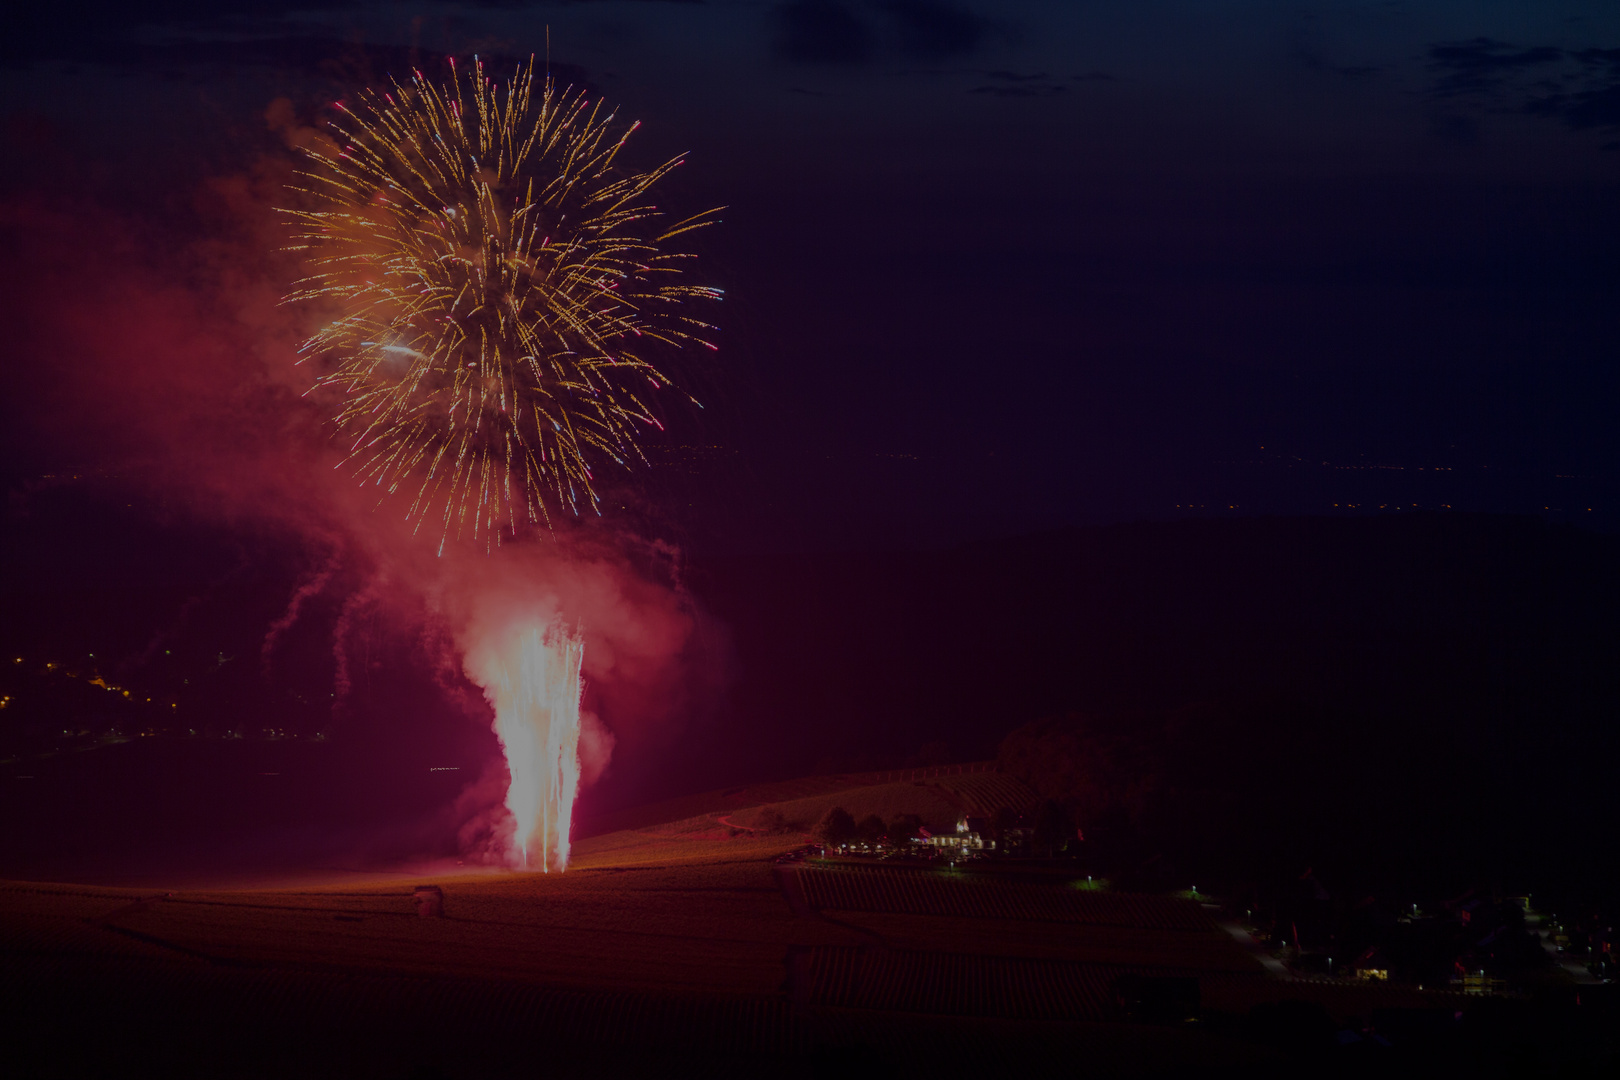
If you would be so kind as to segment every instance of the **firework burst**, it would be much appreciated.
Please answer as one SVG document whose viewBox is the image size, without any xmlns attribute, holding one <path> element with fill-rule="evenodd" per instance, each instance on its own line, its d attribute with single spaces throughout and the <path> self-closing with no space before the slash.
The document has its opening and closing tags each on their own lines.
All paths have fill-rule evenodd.
<svg viewBox="0 0 1620 1080">
<path fill-rule="evenodd" d="M 363 93 L 352 107 L 339 102 L 330 141 L 307 149 L 292 216 L 311 271 L 286 298 L 335 307 L 337 316 L 302 344 L 301 355 L 322 365 L 315 386 L 336 392 L 335 427 L 347 445 L 346 462 L 360 481 L 409 498 L 408 518 L 437 522 L 443 539 L 468 534 L 490 543 L 529 525 L 550 525 L 555 516 L 602 512 L 597 472 L 646 464 L 640 440 L 663 427 L 656 398 L 668 390 L 689 401 L 657 361 L 673 349 L 704 344 L 711 326 L 685 313 L 687 301 L 717 299 L 720 290 L 686 282 L 681 271 L 689 255 L 662 248 L 673 237 L 714 222 L 714 210 L 663 228 L 646 194 L 682 157 L 642 173 L 620 169 L 616 159 L 637 124 L 616 128 L 614 113 L 582 91 L 557 89 L 548 74 L 536 80 L 533 61 L 507 81 L 490 79 L 481 63 L 438 84 L 416 72 L 410 82 Z"/>
</svg>

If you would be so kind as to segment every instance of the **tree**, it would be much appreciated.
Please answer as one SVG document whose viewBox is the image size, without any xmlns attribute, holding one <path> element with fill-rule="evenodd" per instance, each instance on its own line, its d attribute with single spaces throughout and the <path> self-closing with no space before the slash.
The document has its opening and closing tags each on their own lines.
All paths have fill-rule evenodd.
<svg viewBox="0 0 1620 1080">
<path fill-rule="evenodd" d="M 840 806 L 834 806 L 825 813 L 814 829 L 814 835 L 825 844 L 829 846 L 837 846 L 847 843 L 855 837 L 857 831 L 854 819 L 846 809 Z"/>
<path fill-rule="evenodd" d="M 901 844 L 917 835 L 919 830 L 923 827 L 922 819 L 914 814 L 900 814 L 893 818 L 889 825 L 888 836 L 897 844 Z"/>
<path fill-rule="evenodd" d="M 1056 801 L 1046 800 L 1035 810 L 1032 841 L 1036 850 L 1050 857 L 1058 853 L 1073 834 L 1073 819 L 1065 807 Z"/>
<path fill-rule="evenodd" d="M 1069 807 L 1084 825 L 1104 817 L 1119 817 L 1136 824 L 1140 822 L 1162 787 L 1162 767 L 1145 742 L 1132 732 L 1075 713 L 1038 720 L 1016 729 L 1003 740 L 998 757 L 998 768 L 1029 785 L 1038 795 Z"/>
<path fill-rule="evenodd" d="M 875 814 L 869 814 L 856 825 L 856 831 L 860 838 L 871 844 L 875 844 L 886 835 L 887 828 L 881 817 Z"/>
<path fill-rule="evenodd" d="M 1019 825 L 1021 815 L 1011 807 L 1004 806 L 998 808 L 992 816 L 990 825 L 993 837 L 998 840 L 1005 836 L 1007 832 Z"/>
</svg>

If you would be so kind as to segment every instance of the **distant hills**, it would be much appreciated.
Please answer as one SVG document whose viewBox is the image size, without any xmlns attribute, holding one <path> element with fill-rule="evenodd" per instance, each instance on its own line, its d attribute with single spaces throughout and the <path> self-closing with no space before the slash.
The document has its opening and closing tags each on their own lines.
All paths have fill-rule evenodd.
<svg viewBox="0 0 1620 1080">
<path fill-rule="evenodd" d="M 1620 702 L 1620 539 L 1529 519 L 1456 513 L 1366 518 L 1210 520 L 1073 530 L 925 553 L 797 555 L 698 562 L 691 588 L 731 631 L 736 678 L 722 712 L 656 780 L 690 767 L 691 783 L 914 762 L 928 743 L 957 759 L 991 757 L 1010 728 L 1040 717 L 1073 712 L 1152 751 L 1164 772 L 1153 828 L 1185 863 L 1207 860 L 1256 872 L 1322 859 L 1356 867 L 1357 879 L 1421 878 L 1436 888 L 1484 875 L 1505 887 L 1614 891 L 1613 869 L 1588 857 L 1608 842 Z"/>
<path fill-rule="evenodd" d="M 1493 888 L 1613 897 L 1620 886 L 1609 850 L 1620 692 L 1620 538 L 1529 519 L 1453 513 L 1377 517 L 1208 520 L 1077 529 L 933 551 L 690 557 L 682 574 L 695 603 L 710 616 L 698 663 L 710 665 L 685 723 L 671 726 L 659 747 L 622 745 L 607 779 L 586 793 L 578 813 L 583 836 L 648 803 L 791 778 L 994 758 L 1009 731 L 1043 717 L 1072 716 L 1154 772 L 1153 798 L 1095 828 L 1186 876 L 1264 877 L 1315 869 L 1331 887 Z M 376 821 L 397 800 L 436 822 L 453 786 L 475 777 L 494 747 L 486 731 L 454 714 L 407 642 L 368 627 L 350 698 L 332 715 L 330 628 L 338 603 L 311 604 L 266 671 L 260 653 L 266 627 L 284 608 L 300 565 L 295 552 L 216 551 L 208 581 L 171 581 L 122 569 L 139 587 L 108 585 L 88 562 L 83 582 L 59 571 L 38 580 L 12 565 L 0 629 L 37 677 L 47 659 L 133 691 L 132 697 L 60 679 L 63 709 L 89 694 L 100 712 L 133 729 L 148 695 L 175 722 L 217 739 L 330 738 L 317 772 L 332 779 L 299 802 L 301 820 Z M 52 550 L 47 524 L 13 521 L 12 554 Z M 69 788 L 80 771 L 112 791 L 114 765 L 50 767 Z M 340 784 L 344 769 L 371 769 L 366 804 L 359 810 Z M 161 548 L 125 521 L 126 553 Z M 252 776 L 282 767 L 252 765 L 244 748 L 229 751 Z M 113 752 L 122 761 L 166 760 L 166 754 Z M 458 767 L 417 789 L 429 765 Z M 185 565 L 210 563 L 199 549 Z"/>
</svg>

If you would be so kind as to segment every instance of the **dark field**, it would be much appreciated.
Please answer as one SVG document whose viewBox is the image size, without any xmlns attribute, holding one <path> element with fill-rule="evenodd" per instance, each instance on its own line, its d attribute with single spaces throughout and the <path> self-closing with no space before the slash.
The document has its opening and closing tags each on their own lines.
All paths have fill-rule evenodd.
<svg viewBox="0 0 1620 1080">
<path fill-rule="evenodd" d="M 730 829 L 725 807 L 581 841 L 567 874 L 466 873 L 419 879 L 398 874 L 251 889 L 140 890 L 26 882 L 0 884 L 0 938 L 13 1075 L 318 1076 L 340 1077 L 1074 1075 L 1080 1062 L 1088 1075 L 1286 1075 L 1299 1068 L 1368 1071 L 1335 1051 L 1330 1036 L 1379 1016 L 1443 1017 L 1456 1027 L 1488 1004 L 1444 991 L 1277 977 L 1231 918 L 1217 906 L 1169 896 L 1079 890 L 1060 866 L 958 869 L 778 860 L 804 837 Z M 843 786 L 845 798 L 895 799 L 900 786 L 922 798 L 965 797 L 995 775 L 898 784 L 882 774 L 783 785 L 784 806 Z M 1121 989 L 1140 976 L 1197 980 L 1197 1021 L 1142 1013 Z M 413 890 L 431 882 L 444 890 L 443 916 L 420 916 Z M 1382 1073 L 1423 1059 L 1372 1061 Z"/>
</svg>

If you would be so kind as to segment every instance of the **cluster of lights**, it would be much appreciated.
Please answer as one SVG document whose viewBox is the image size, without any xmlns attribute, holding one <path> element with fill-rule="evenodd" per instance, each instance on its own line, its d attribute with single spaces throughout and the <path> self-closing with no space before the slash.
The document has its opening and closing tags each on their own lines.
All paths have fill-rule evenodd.
<svg viewBox="0 0 1620 1080">
<path fill-rule="evenodd" d="M 128 700 L 136 700 L 129 689 L 113 684 L 109 684 L 98 674 L 86 679 L 77 672 L 53 661 L 47 661 L 44 666 L 47 672 L 58 672 L 70 678 L 80 679 L 90 685 L 97 686 L 111 693 L 117 694 Z M 14 664 L 20 665 L 25 662 L 25 658 L 17 655 L 14 659 Z M 0 704 L 1 709 L 12 700 L 11 695 L 5 695 L 4 700 L 5 704 Z M 153 699 L 149 695 L 140 699 L 146 703 L 152 703 Z M 177 702 L 169 702 L 171 709 L 177 709 Z M 96 654 L 88 654 L 89 659 L 94 660 Z M 170 654 L 165 649 L 165 655 Z"/>
</svg>

